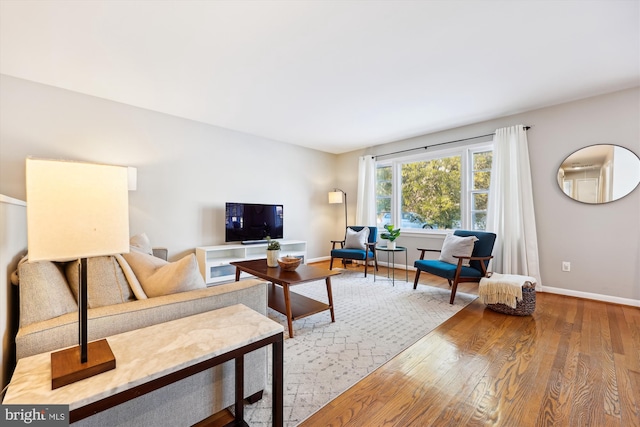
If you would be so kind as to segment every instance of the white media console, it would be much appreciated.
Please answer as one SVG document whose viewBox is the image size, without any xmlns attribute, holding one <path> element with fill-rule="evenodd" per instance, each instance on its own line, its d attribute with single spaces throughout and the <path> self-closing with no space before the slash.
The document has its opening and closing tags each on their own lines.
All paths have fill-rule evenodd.
<svg viewBox="0 0 640 427">
<path fill-rule="evenodd" d="M 200 271 L 207 285 L 233 280 L 235 280 L 235 268 L 229 262 L 266 258 L 266 253 L 267 243 L 257 243 L 255 244 L 233 244 L 213 246 L 196 247 L 196 255 Z M 280 256 L 290 256 L 301 257 L 304 264 L 306 257 L 306 242 L 294 240 L 279 240 L 281 247 L 280 252 Z"/>
</svg>

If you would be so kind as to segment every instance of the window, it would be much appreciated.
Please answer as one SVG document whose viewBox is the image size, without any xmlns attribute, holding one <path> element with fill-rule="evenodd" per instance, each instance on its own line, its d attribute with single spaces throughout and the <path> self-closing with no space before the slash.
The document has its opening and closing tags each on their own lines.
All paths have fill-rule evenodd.
<svg viewBox="0 0 640 427">
<path fill-rule="evenodd" d="M 376 170 L 376 208 L 378 227 L 381 227 L 386 224 L 391 222 L 391 212 L 392 190 L 392 170 L 391 166 L 385 166 L 379 165 Z"/>
<path fill-rule="evenodd" d="M 472 162 L 470 199 L 470 211 L 471 217 L 470 228 L 473 230 L 486 230 L 486 224 L 491 170 L 492 158 L 492 151 L 479 151 L 475 152 L 471 151 Z"/>
<path fill-rule="evenodd" d="M 376 190 L 378 226 L 392 223 L 404 230 L 450 230 L 459 228 L 477 230 L 484 230 L 486 226 L 492 155 L 492 148 L 490 144 L 484 144 L 420 154 L 407 158 L 378 162 Z"/>
</svg>

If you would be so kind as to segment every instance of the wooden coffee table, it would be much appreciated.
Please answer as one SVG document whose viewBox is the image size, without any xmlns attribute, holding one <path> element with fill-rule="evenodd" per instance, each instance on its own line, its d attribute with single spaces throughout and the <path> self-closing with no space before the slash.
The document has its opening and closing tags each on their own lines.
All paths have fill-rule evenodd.
<svg viewBox="0 0 640 427">
<path fill-rule="evenodd" d="M 241 271 L 269 281 L 268 302 L 269 307 L 286 316 L 290 337 L 294 336 L 292 321 L 324 311 L 329 309 L 331 316 L 331 321 L 335 322 L 331 285 L 331 276 L 341 273 L 337 271 L 333 271 L 322 268 L 305 265 L 301 265 L 294 271 L 285 271 L 279 267 L 267 267 L 266 259 L 231 262 L 236 268 L 236 282 L 240 279 Z M 318 301 L 290 291 L 289 287 L 303 283 L 325 279 L 328 298 L 328 304 Z"/>
</svg>

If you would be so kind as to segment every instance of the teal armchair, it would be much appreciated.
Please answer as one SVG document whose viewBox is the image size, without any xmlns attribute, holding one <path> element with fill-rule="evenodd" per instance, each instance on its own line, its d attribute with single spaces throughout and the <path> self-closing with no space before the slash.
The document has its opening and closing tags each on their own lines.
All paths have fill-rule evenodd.
<svg viewBox="0 0 640 427">
<path fill-rule="evenodd" d="M 425 249 L 417 248 L 421 252 L 420 259 L 415 261 L 414 265 L 416 272 L 414 283 L 414 289 L 416 289 L 418 284 L 419 278 L 422 271 L 441 277 L 446 278 L 451 288 L 451 293 L 450 304 L 453 304 L 458 284 L 464 282 L 479 282 L 481 278 L 486 277 L 489 261 L 493 258 L 492 253 L 496 237 L 494 233 L 476 231 L 456 230 L 453 234 L 460 237 L 476 236 L 478 239 L 474 244 L 471 256 L 453 256 L 458 260 L 457 264 L 452 264 L 444 261 L 436 260 L 425 260 L 424 257 L 426 251 L 437 252 L 441 250 Z M 469 266 L 464 266 L 463 262 L 469 259 Z"/>
<path fill-rule="evenodd" d="M 375 247 L 377 243 L 377 227 L 370 226 L 368 240 L 363 249 L 346 247 L 346 239 L 338 241 L 336 240 L 331 241 L 332 245 L 330 267 L 330 271 L 333 267 L 334 258 L 345 260 L 355 260 L 364 261 L 364 276 L 367 277 L 367 273 L 369 262 L 373 259 L 376 272 L 378 268 L 377 260 Z M 348 226 L 351 230 L 358 232 L 365 228 L 364 226 Z M 335 246 L 339 244 L 338 248 Z"/>
</svg>

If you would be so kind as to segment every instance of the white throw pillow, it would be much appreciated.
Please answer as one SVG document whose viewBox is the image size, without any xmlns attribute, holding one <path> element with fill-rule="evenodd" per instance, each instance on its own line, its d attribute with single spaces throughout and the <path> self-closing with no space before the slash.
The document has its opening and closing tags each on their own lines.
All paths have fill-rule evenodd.
<svg viewBox="0 0 640 427">
<path fill-rule="evenodd" d="M 190 254 L 175 262 L 168 262 L 148 254 L 133 250 L 122 255 L 130 266 L 140 283 L 146 295 L 150 298 L 165 295 L 193 290 L 206 288 L 204 280 L 200 274 L 196 258 L 194 254 Z"/>
<path fill-rule="evenodd" d="M 113 256 L 120 266 L 131 289 L 135 296 L 139 300 L 148 299 L 147 295 L 145 294 L 141 284 L 135 275 L 131 267 L 120 253 Z"/>
<path fill-rule="evenodd" d="M 458 258 L 455 258 L 454 255 L 461 256 L 471 256 L 473 252 L 475 241 L 480 240 L 474 236 L 463 237 L 452 234 L 447 234 L 444 241 L 439 260 L 452 264 L 458 265 Z M 468 258 L 467 260 L 463 260 L 463 266 L 470 266 Z"/>
<path fill-rule="evenodd" d="M 141 233 L 130 238 L 130 245 L 137 248 L 143 252 L 153 256 L 153 249 L 149 239 L 146 233 Z"/>
<path fill-rule="evenodd" d="M 350 228 L 347 228 L 345 243 L 345 249 L 357 249 L 366 250 L 366 245 L 368 241 L 370 231 L 368 227 L 365 227 L 361 230 L 356 232 L 356 231 Z"/>
</svg>

